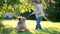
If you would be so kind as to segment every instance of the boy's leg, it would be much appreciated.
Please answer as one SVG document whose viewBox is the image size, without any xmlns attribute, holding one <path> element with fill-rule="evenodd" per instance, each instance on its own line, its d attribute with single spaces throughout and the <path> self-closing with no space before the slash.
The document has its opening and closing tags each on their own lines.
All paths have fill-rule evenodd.
<svg viewBox="0 0 60 34">
<path fill-rule="evenodd" d="M 42 29 L 41 26 L 41 24 L 40 23 L 43 18 L 43 16 L 39 17 L 38 17 L 36 21 L 37 25 L 36 23 L 36 29 Z"/>
</svg>

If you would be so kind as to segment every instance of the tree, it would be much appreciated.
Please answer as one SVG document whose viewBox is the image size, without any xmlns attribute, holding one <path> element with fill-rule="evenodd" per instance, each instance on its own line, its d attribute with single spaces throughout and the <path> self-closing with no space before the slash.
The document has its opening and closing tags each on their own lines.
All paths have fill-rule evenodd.
<svg viewBox="0 0 60 34">
<path fill-rule="evenodd" d="M 59 19 L 60 15 L 59 17 L 60 13 L 60 0 L 41 0 L 42 3 L 45 8 L 46 8 L 45 11 L 46 18 L 51 21 L 60 21 L 60 17 Z"/>
<path fill-rule="evenodd" d="M 45 18 L 46 20 L 55 21 L 60 21 L 60 17 L 59 19 L 60 15 L 60 0 L 37 0 L 38 2 L 42 2 L 40 3 L 44 6 Z"/>
<path fill-rule="evenodd" d="M 33 7 L 29 1 L 27 0 L 0 0 L 0 12 L 7 13 L 8 12 L 15 13 L 19 13 L 17 12 L 22 13 L 23 13 L 27 11 L 31 11 L 29 10 L 34 8 Z"/>
</svg>

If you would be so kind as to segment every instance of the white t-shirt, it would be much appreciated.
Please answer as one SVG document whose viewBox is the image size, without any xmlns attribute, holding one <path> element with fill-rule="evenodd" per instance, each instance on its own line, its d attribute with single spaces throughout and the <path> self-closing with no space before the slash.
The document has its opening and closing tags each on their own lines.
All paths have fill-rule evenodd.
<svg viewBox="0 0 60 34">
<path fill-rule="evenodd" d="M 35 13 L 36 17 L 37 18 L 41 16 L 44 16 L 43 7 L 41 4 L 37 4 L 35 7 L 34 11 L 36 11 L 36 15 Z"/>
</svg>

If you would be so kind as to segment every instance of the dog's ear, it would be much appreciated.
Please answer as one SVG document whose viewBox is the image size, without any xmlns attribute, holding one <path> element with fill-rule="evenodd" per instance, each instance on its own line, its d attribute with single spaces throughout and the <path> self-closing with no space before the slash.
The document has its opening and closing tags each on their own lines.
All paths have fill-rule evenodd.
<svg viewBox="0 0 60 34">
<path fill-rule="evenodd" d="M 23 17 L 24 20 L 27 20 L 25 19 L 27 18 Z"/>
<path fill-rule="evenodd" d="M 18 19 L 21 20 L 21 18 Z"/>
</svg>

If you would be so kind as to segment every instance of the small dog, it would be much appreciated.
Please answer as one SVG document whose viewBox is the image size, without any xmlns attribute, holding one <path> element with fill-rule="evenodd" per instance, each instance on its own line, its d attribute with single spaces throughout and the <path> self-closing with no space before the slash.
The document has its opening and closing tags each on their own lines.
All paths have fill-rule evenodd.
<svg viewBox="0 0 60 34">
<path fill-rule="evenodd" d="M 28 30 L 25 23 L 26 19 L 25 17 L 21 17 L 20 16 L 19 21 L 17 25 L 17 31 L 21 31 L 23 29 L 27 31 Z"/>
</svg>

